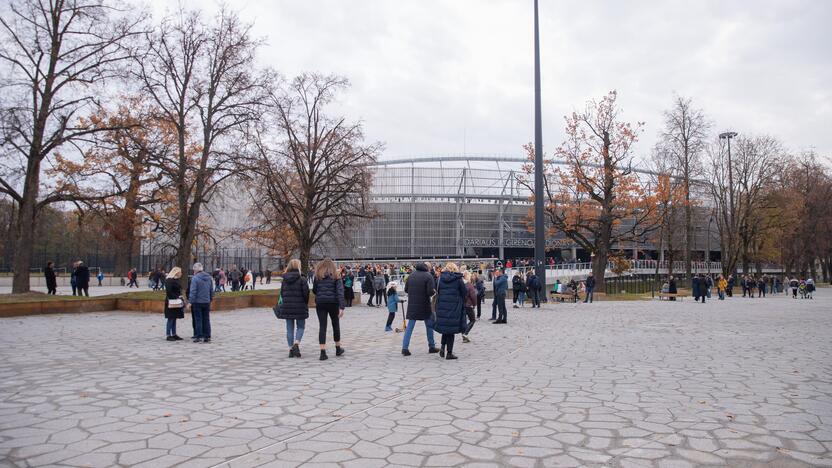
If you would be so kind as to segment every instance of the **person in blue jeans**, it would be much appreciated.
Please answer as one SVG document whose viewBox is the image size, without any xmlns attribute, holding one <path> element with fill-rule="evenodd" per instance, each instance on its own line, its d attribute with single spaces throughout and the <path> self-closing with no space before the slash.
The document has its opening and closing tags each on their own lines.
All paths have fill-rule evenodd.
<svg viewBox="0 0 832 468">
<path fill-rule="evenodd" d="M 502 270 L 499 269 L 495 271 L 495 277 L 493 282 L 494 294 L 492 317 L 495 311 L 500 312 L 493 323 L 498 324 L 507 324 L 507 312 L 505 302 L 508 289 L 508 282 L 507 278 Z"/>
<path fill-rule="evenodd" d="M 308 303 L 309 299 L 309 285 L 306 277 L 301 274 L 301 262 L 297 259 L 293 259 L 288 262 L 287 270 L 283 273 L 280 294 L 280 301 L 276 310 L 277 318 L 286 320 L 286 334 L 290 358 L 301 358 L 301 353 L 299 347 L 305 331 L 305 322 L 309 315 Z"/>
<path fill-rule="evenodd" d="M 402 352 L 403 356 L 410 356 L 409 346 L 412 334 L 417 321 L 424 321 L 429 348 L 428 353 L 438 353 L 439 349 L 435 347 L 433 326 L 434 322 L 431 300 L 435 292 L 435 280 L 429 272 L 429 268 L 427 264 L 420 262 L 415 265 L 415 269 L 405 284 L 405 291 L 408 295 L 407 318 L 407 324 L 403 339 Z"/>
<path fill-rule="evenodd" d="M 593 303 L 593 293 L 596 282 L 594 277 L 591 273 L 587 278 L 585 282 L 586 292 L 586 296 L 583 302 L 586 303 Z"/>
<path fill-rule="evenodd" d="M 194 275 L 191 280 L 188 297 L 193 317 L 194 329 L 194 334 L 193 343 L 201 342 L 207 343 L 211 341 L 210 310 L 210 306 L 214 295 L 213 286 L 211 275 L 203 271 L 203 265 L 197 261 L 193 266 Z"/>
</svg>

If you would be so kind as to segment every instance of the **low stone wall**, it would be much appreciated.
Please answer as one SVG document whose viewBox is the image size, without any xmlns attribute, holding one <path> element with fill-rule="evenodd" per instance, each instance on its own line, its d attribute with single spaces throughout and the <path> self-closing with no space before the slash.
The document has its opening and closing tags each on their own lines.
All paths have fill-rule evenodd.
<svg viewBox="0 0 832 468">
<path fill-rule="evenodd" d="M 49 314 L 60 314 L 111 311 L 117 310 L 135 312 L 160 313 L 164 312 L 164 301 L 153 299 L 139 299 L 111 297 L 69 300 L 57 300 L 11 303 L 0 303 L 0 317 L 10 317 Z M 278 291 L 273 294 L 267 294 L 236 296 L 217 296 L 212 303 L 212 311 L 230 310 L 254 307 L 272 307 L 277 303 Z M 311 298 L 310 302 L 315 305 Z"/>
</svg>

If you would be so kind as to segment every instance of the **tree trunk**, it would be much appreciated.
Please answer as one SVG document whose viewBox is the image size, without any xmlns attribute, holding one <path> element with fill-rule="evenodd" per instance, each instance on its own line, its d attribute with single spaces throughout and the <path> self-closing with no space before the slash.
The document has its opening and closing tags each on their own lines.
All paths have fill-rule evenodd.
<svg viewBox="0 0 832 468">
<path fill-rule="evenodd" d="M 39 188 L 40 161 L 36 156 L 30 155 L 29 164 L 25 178 L 22 198 L 17 219 L 14 246 L 13 276 L 12 293 L 14 294 L 30 292 L 30 275 L 36 216 L 36 205 Z M 30 151 L 35 154 L 36 149 Z"/>
</svg>

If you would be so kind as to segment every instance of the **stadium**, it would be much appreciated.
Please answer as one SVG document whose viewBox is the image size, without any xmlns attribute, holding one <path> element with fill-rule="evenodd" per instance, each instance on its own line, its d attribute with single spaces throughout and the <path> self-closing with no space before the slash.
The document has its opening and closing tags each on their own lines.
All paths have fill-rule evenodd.
<svg viewBox="0 0 832 468">
<path fill-rule="evenodd" d="M 349 235 L 339 241 L 333 239 L 316 249 L 315 256 L 328 255 L 339 260 L 393 260 L 429 258 L 480 258 L 517 259 L 534 257 L 533 233 L 529 230 L 529 216 L 532 205 L 530 192 L 519 179 L 524 175 L 523 166 L 528 161 L 522 157 L 498 156 L 448 156 L 384 160 L 372 166 L 374 174 L 369 198 L 379 216 L 357 225 Z M 697 214 L 693 219 L 704 224 L 694 226 L 693 258 L 719 260 L 719 240 L 715 225 L 710 221 L 708 208 L 698 208 L 708 213 Z M 588 262 L 591 255 L 563 235 L 547 239 L 547 256 L 556 261 Z M 614 250 L 621 250 L 627 258 L 664 260 L 663 255 L 652 243 L 645 241 L 612 246 Z"/>
</svg>

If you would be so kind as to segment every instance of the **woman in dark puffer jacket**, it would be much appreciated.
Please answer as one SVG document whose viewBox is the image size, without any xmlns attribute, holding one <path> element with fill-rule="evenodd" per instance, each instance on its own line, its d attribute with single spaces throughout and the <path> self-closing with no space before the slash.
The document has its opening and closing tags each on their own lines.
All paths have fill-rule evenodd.
<svg viewBox="0 0 832 468">
<path fill-rule="evenodd" d="M 463 280 L 463 276 L 455 263 L 447 263 L 440 276 L 437 288 L 436 319 L 433 329 L 442 334 L 440 357 L 445 357 L 449 360 L 458 358 L 453 354 L 454 335 L 462 332 L 466 330 L 466 319 L 464 311 L 464 306 L 467 290 Z M 447 348 L 447 355 L 444 354 Z"/>
<path fill-rule="evenodd" d="M 286 320 L 287 341 L 290 348 L 289 357 L 302 357 L 298 347 L 303 337 L 305 326 L 305 322 L 308 317 L 308 311 L 309 289 L 307 279 L 300 273 L 301 265 L 299 259 L 292 259 L 289 263 L 286 271 L 283 275 L 280 294 L 282 300 L 277 309 L 277 318 Z"/>
<path fill-rule="evenodd" d="M 316 311 L 320 326 L 319 331 L 320 360 L 327 360 L 326 347 L 327 315 L 332 322 L 333 336 L 336 347 L 336 356 L 344 355 L 344 350 L 340 345 L 340 326 L 339 319 L 343 317 L 345 306 L 343 283 L 339 276 L 334 262 L 330 258 L 326 258 L 316 266 L 313 284 L 313 291 L 315 295 Z"/>
</svg>

